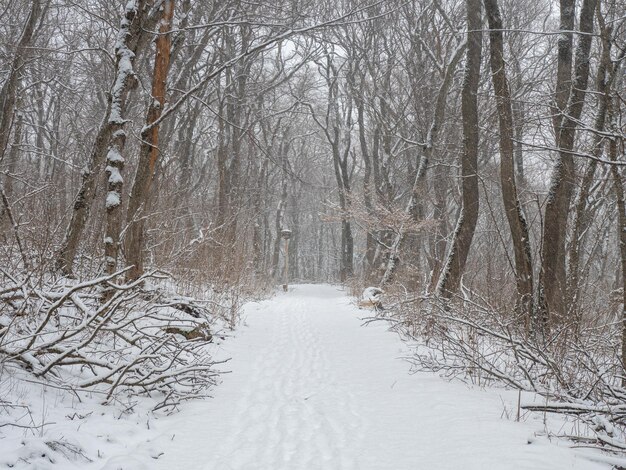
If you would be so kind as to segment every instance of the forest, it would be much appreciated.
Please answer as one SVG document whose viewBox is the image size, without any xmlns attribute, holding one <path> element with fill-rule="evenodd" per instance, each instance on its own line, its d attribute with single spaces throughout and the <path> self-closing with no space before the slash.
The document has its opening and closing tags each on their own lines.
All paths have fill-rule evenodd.
<svg viewBox="0 0 626 470">
<path fill-rule="evenodd" d="M 385 321 L 405 339 L 420 345 L 410 359 L 414 367 L 483 386 L 492 383 L 541 396 L 543 401 L 518 405 L 522 410 L 566 415 L 586 426 L 573 441 L 622 454 L 626 449 L 626 2 L 619 0 L 152 0 L 0 0 L 0 384 L 0 416 L 12 416 L 17 406 L 8 390 L 25 378 L 80 393 L 96 390 L 107 404 L 144 394 L 154 398 L 153 408 L 172 410 L 218 383 L 215 360 L 204 346 L 238 327 L 242 305 L 295 283 L 338 284 L 357 298 L 365 288 L 374 293 L 372 322 Z"/>
</svg>

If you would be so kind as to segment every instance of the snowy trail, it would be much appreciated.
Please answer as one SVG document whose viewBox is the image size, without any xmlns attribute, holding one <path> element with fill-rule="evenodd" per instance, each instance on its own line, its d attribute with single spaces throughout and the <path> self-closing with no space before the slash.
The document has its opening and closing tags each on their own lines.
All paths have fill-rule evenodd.
<svg viewBox="0 0 626 470">
<path fill-rule="evenodd" d="M 186 410 L 168 419 L 163 435 L 151 444 L 165 452 L 150 468 L 200 470 L 313 470 L 504 469 L 598 469 L 607 467 L 585 459 L 570 449 L 539 440 L 529 445 L 527 439 L 542 427 L 540 422 L 518 423 L 502 418 L 503 407 L 499 392 L 473 390 L 460 383 L 450 383 L 430 374 L 408 375 L 409 365 L 398 358 L 407 353 L 404 344 L 393 334 L 386 332 L 382 324 L 362 327 L 359 317 L 368 314 L 351 305 L 346 295 L 334 287 L 303 285 L 247 309 L 247 327 L 242 327 L 237 337 L 224 343 L 225 354 L 234 358 L 225 367 L 232 371 L 214 391 L 214 399 L 189 404 Z"/>
</svg>

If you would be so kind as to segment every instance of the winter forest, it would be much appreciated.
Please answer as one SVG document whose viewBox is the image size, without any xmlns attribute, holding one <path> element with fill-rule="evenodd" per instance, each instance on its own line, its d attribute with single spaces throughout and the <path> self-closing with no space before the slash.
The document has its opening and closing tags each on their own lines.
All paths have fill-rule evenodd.
<svg viewBox="0 0 626 470">
<path fill-rule="evenodd" d="M 502 391 L 510 400 L 510 422 L 540 423 L 545 436 L 558 438 L 561 448 L 585 447 L 598 466 L 545 466 L 563 468 L 626 468 L 626 2 L 619 0 L 213 0 L 0 0 L 0 468 L 151 469 L 163 452 L 142 448 L 149 462 L 120 457 L 122 443 L 97 444 L 102 427 L 133 435 L 136 423 L 170 418 L 219 391 L 226 372 L 256 373 L 244 360 L 272 344 L 293 350 L 304 382 L 289 382 L 296 390 L 325 384 L 323 363 L 342 353 L 363 362 L 358 343 L 340 353 L 339 319 L 317 315 L 315 304 L 358 321 L 353 331 L 393 331 L 412 373 L 444 377 L 442 391 L 459 384 Z M 294 464 L 297 450 L 255 467 L 223 455 L 224 463 L 161 468 L 356 469 L 453 468 L 442 466 L 367 465 L 356 450 L 350 465 L 338 457 Z M 310 431 L 351 450 L 353 418 L 341 415 L 339 403 L 359 417 L 357 392 L 346 385 L 320 404 L 331 423 L 328 433 Z M 258 349 L 234 354 L 251 305 L 261 305 L 267 328 L 276 321 L 276 337 L 257 329 Z M 327 356 L 307 356 L 299 346 L 308 343 Z M 246 336 L 251 344 L 255 321 L 251 316 Z M 505 468 L 506 453 L 491 467 Z M 511 468 L 543 468 L 517 462 Z M 71 402 L 72 413 L 54 405 Z M 503 405 L 497 400 L 492 407 L 498 417 Z M 367 431 L 359 445 L 370 449 Z M 232 455 L 244 455 L 233 442 Z"/>
</svg>

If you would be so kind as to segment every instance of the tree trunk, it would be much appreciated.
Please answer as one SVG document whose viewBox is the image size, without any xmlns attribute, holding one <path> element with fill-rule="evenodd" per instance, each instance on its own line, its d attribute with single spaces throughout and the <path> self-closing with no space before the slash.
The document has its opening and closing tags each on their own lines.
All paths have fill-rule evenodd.
<svg viewBox="0 0 626 470">
<path fill-rule="evenodd" d="M 568 254 L 569 268 L 567 295 L 568 309 L 574 316 L 577 324 L 580 318 L 578 310 L 581 278 L 580 265 L 580 252 L 586 230 L 591 222 L 592 217 L 588 212 L 588 202 L 592 192 L 592 186 L 597 166 L 597 161 L 591 159 L 587 165 L 576 200 L 572 228 L 572 239 Z M 606 126 L 606 121 L 611 101 L 611 87 L 619 70 L 626 51 L 622 53 L 612 66 L 611 52 L 612 44 L 610 36 L 610 29 L 606 28 L 602 17 L 600 15 L 599 20 L 601 27 L 602 51 L 596 79 L 596 91 L 599 103 L 594 125 L 596 132 L 594 134 L 592 156 L 600 158 L 605 147 L 605 137 L 602 133 Z"/>
<path fill-rule="evenodd" d="M 514 251 L 516 275 L 516 282 L 518 297 L 517 305 L 520 312 L 524 316 L 526 331 L 530 331 L 534 311 L 533 304 L 533 277 L 531 253 L 528 226 L 518 197 L 515 176 L 514 151 L 514 129 L 511 96 L 506 74 L 506 66 L 504 58 L 503 32 L 503 24 L 497 0 L 484 0 L 490 31 L 490 59 L 493 85 L 496 98 L 499 121 L 500 175 L 503 203 L 512 238 Z"/>
<path fill-rule="evenodd" d="M 137 0 L 132 8 L 133 4 L 128 4 L 118 34 L 119 44 L 124 43 L 124 51 L 130 51 L 122 56 L 120 46 L 116 47 L 116 56 L 115 81 L 112 87 L 111 94 L 104 117 L 100 125 L 90 153 L 88 165 L 82 176 L 82 181 L 74 202 L 70 221 L 67 227 L 63 241 L 56 257 L 56 268 L 66 275 L 71 275 L 73 263 L 89 216 L 92 203 L 96 195 L 98 177 L 105 162 L 108 149 L 114 132 L 123 130 L 124 120 L 120 117 L 124 115 L 129 92 L 137 84 L 133 74 L 124 72 L 129 65 L 131 70 L 141 45 L 145 40 L 151 25 L 144 25 L 147 4 L 146 0 Z M 117 248 L 109 253 L 115 252 L 116 258 Z"/>
<path fill-rule="evenodd" d="M 30 12 L 15 48 L 13 59 L 10 64 L 8 74 L 0 92 L 0 163 L 4 159 L 11 135 L 18 96 L 18 90 L 24 66 L 29 58 L 31 51 L 30 47 L 35 39 L 35 28 L 47 11 L 49 0 L 45 4 L 45 8 L 42 0 L 32 0 Z M 4 204 L 0 210 L 0 224 L 6 214 L 9 219 L 13 219 L 10 210 L 10 194 L 12 189 L 11 174 L 6 179 L 8 184 L 6 193 L 0 180 L 0 189 Z M 10 153 L 12 157 L 8 168 L 14 167 L 16 163 L 18 146 L 13 146 Z M 15 142 L 21 140 L 22 126 L 22 121 L 20 117 L 15 133 Z M 12 226 L 14 221 L 9 220 Z M 24 254 L 20 246 L 20 251 Z"/>
<path fill-rule="evenodd" d="M 332 151 L 334 173 L 338 189 L 339 207 L 341 214 L 341 239 L 339 277 L 341 282 L 344 282 L 354 274 L 354 266 L 353 262 L 354 252 L 354 241 L 350 222 L 351 200 L 350 171 L 348 161 L 351 147 L 352 113 L 352 97 L 348 95 L 346 109 L 343 115 L 346 121 L 342 123 L 337 98 L 339 93 L 338 84 L 338 73 L 329 56 L 327 64 L 328 104 L 327 119 L 327 125 L 324 129 Z"/>
<path fill-rule="evenodd" d="M 447 99 L 456 67 L 462 56 L 466 43 L 462 42 L 457 48 L 445 70 L 440 88 L 437 95 L 433 118 L 414 179 L 411 190 L 411 195 L 405 209 L 405 214 L 412 215 L 413 222 L 418 223 L 421 216 L 421 210 L 418 210 L 419 202 L 424 194 L 424 182 L 429 162 L 432 158 L 435 146 L 438 140 L 439 131 L 444 121 Z M 400 258 L 400 250 L 406 233 L 402 226 L 396 234 L 392 242 L 386 268 L 379 285 L 382 289 L 391 280 Z"/>
<path fill-rule="evenodd" d="M 349 175 L 347 167 L 347 149 L 343 159 L 339 148 L 339 130 L 335 127 L 335 139 L 333 145 L 333 159 L 336 179 L 339 191 L 339 203 L 341 214 L 341 242 L 340 265 L 339 273 L 341 282 L 344 282 L 353 275 L 353 239 L 350 221 L 350 196 Z"/>
<path fill-rule="evenodd" d="M 128 230 L 125 242 L 125 254 L 127 263 L 131 266 L 126 276 L 128 280 L 134 280 L 140 277 L 144 272 L 143 261 L 145 214 L 151 193 L 151 186 L 153 181 L 160 152 L 159 147 L 159 119 L 166 103 L 167 79 L 170 64 L 171 44 L 171 29 L 174 10 L 174 0 L 165 0 L 161 10 L 161 18 L 159 22 L 159 34 L 156 40 L 154 71 L 152 83 L 152 99 L 146 117 L 146 125 L 141 132 L 142 142 L 140 148 L 138 165 L 131 193 L 126 219 Z"/>
<path fill-rule="evenodd" d="M 617 239 L 619 244 L 622 287 L 621 344 L 621 355 L 622 367 L 626 369 L 626 198 L 624 192 L 620 167 L 616 165 L 611 165 L 611 172 L 617 204 L 618 218 L 617 223 L 618 235 Z M 616 139 L 611 139 L 609 147 L 610 147 L 609 154 L 612 161 L 617 161 L 617 144 Z M 622 379 L 622 386 L 626 386 L 626 375 Z"/>
<path fill-rule="evenodd" d="M 463 140 L 464 148 L 461 163 L 462 189 L 462 207 L 458 219 L 445 267 L 440 277 L 437 289 L 438 293 L 447 299 L 458 290 L 465 267 L 477 223 L 479 206 L 479 195 L 477 169 L 478 161 L 479 125 L 477 96 L 482 49 L 482 9 L 481 0 L 466 0 L 468 36 L 465 72 L 462 93 Z"/>
<path fill-rule="evenodd" d="M 245 95 L 252 61 L 249 57 L 224 71 L 224 85 L 218 84 L 222 88 L 223 96 L 220 103 L 220 116 L 226 117 L 219 120 L 219 146 L 217 154 L 219 178 L 218 183 L 218 207 L 217 222 L 218 226 L 217 237 L 219 244 L 216 248 L 213 261 L 220 277 L 226 276 L 230 271 L 225 264 L 234 245 L 236 238 L 238 211 L 240 202 L 241 154 L 242 137 L 245 132 L 245 126 L 243 116 Z M 250 45 L 250 29 L 246 26 L 241 26 L 238 37 L 234 31 L 228 31 L 224 37 L 225 49 L 222 60 L 226 61 L 232 57 L 244 53 Z"/>
<path fill-rule="evenodd" d="M 299 202 L 301 199 L 302 194 L 293 192 L 292 196 L 291 209 L 291 223 L 288 227 L 292 232 L 289 242 L 289 268 L 290 278 L 296 280 L 300 277 L 299 263 L 300 225 L 300 211 Z M 297 187 L 297 180 L 294 179 L 292 187 Z"/>
<path fill-rule="evenodd" d="M 518 186 L 523 190 L 526 185 L 525 177 L 524 164 L 523 144 L 522 144 L 524 133 L 524 122 L 526 118 L 526 114 L 524 110 L 524 103 L 519 101 L 513 101 L 512 107 L 514 126 L 514 137 L 515 141 L 514 148 L 514 158 L 516 171 L 515 175 Z"/>
<path fill-rule="evenodd" d="M 372 189 L 372 162 L 367 143 L 366 134 L 364 106 L 363 84 L 365 77 L 361 76 L 358 96 L 355 97 L 357 112 L 357 121 L 359 129 L 359 140 L 364 167 L 363 186 L 363 195 L 365 208 L 369 218 L 375 217 L 372 199 L 373 190 Z M 366 242 L 365 265 L 364 269 L 365 279 L 367 280 L 372 276 L 375 250 L 375 237 L 371 229 L 368 229 L 366 235 Z M 356 90 L 353 90 L 356 95 Z"/>
<path fill-rule="evenodd" d="M 13 136 L 13 142 L 8 153 L 7 172 L 4 178 L 3 188 L 5 196 L 8 202 L 11 203 L 13 196 L 13 191 L 14 187 L 13 182 L 14 175 L 16 170 L 22 137 L 24 124 L 24 118 L 22 112 L 16 111 L 17 119 Z M 4 233 L 3 226 L 7 212 L 4 207 L 0 207 L 0 233 Z"/>
<path fill-rule="evenodd" d="M 547 327 L 552 323 L 563 321 L 567 313 L 565 298 L 567 291 L 565 259 L 566 251 L 566 237 L 569 208 L 575 183 L 575 171 L 572 153 L 577 126 L 583 109 L 590 67 L 589 60 L 592 38 L 594 15 L 597 0 L 584 0 L 580 14 L 580 33 L 575 58 L 574 77 L 565 114 L 557 116 L 556 123 L 558 153 L 552 176 L 545 212 L 543 234 L 541 281 L 541 305 L 543 312 L 543 320 Z M 561 69 L 567 68 L 565 62 L 568 56 L 571 63 L 571 41 L 569 57 L 565 52 L 565 45 L 561 46 L 560 41 L 556 98 L 557 106 L 561 106 L 564 90 L 565 73 L 561 74 Z M 561 29 L 565 31 L 573 20 L 573 1 L 562 0 Z M 567 34 L 562 33 L 562 39 Z"/>
<path fill-rule="evenodd" d="M 265 157 L 261 164 L 260 173 L 256 185 L 256 193 L 254 196 L 254 208 L 255 212 L 254 216 L 253 237 L 253 254 L 254 272 L 259 278 L 263 273 L 264 246 L 263 239 L 263 217 L 265 213 L 266 201 L 266 195 L 264 190 L 267 182 L 267 170 L 269 159 Z"/>
<path fill-rule="evenodd" d="M 116 273 L 122 221 L 122 197 L 124 154 L 126 139 L 124 114 L 127 96 L 131 88 L 137 84 L 133 68 L 136 54 L 131 48 L 136 46 L 142 33 L 142 16 L 145 10 L 145 3 L 141 2 L 128 5 L 120 26 L 116 48 L 116 78 L 112 88 L 107 118 L 102 124 L 92 150 L 91 165 L 99 165 L 100 153 L 107 146 L 106 163 L 107 183 L 106 208 L 106 223 L 104 240 L 105 256 L 105 267 L 107 274 Z M 95 192 L 96 175 L 93 168 L 84 175 L 82 187 L 74 207 L 74 211 L 69 233 L 70 237 L 66 238 L 65 251 L 59 261 L 67 263 L 59 266 L 67 272 L 70 268 L 76 248 L 89 212 L 89 199 Z"/>
<path fill-rule="evenodd" d="M 26 63 L 31 52 L 30 47 L 34 41 L 35 28 L 45 13 L 49 2 L 46 2 L 45 9 L 43 0 L 32 0 L 30 12 L 19 39 L 16 48 L 5 83 L 0 91 L 0 162 L 3 158 L 10 138 L 13 117 L 16 104 L 18 87 L 25 63 Z"/>
<path fill-rule="evenodd" d="M 429 256 L 430 279 L 428 287 L 428 292 L 432 292 L 436 291 L 443 264 L 445 259 L 447 239 L 450 232 L 450 226 L 447 215 L 447 188 L 441 182 L 448 176 L 442 168 L 438 168 L 431 176 L 431 184 L 433 186 L 434 197 L 433 218 L 437 223 L 435 230 L 429 239 L 431 255 Z"/>
<path fill-rule="evenodd" d="M 563 113 L 566 109 L 571 90 L 572 57 L 573 43 L 573 35 L 575 19 L 575 0 L 560 0 L 560 31 L 558 42 L 557 67 L 557 71 L 555 93 L 555 98 L 553 106 L 553 126 L 558 146 L 558 140 L 563 118 Z"/>
</svg>

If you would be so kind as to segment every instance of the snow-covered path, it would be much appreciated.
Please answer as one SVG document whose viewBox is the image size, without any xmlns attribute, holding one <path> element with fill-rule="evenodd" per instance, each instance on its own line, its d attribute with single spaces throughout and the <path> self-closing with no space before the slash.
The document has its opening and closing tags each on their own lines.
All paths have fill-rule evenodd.
<svg viewBox="0 0 626 470">
<path fill-rule="evenodd" d="M 473 390 L 460 383 L 451 383 L 429 374 L 408 375 L 409 365 L 399 358 L 407 352 L 404 344 L 381 324 L 362 327 L 359 317 L 368 314 L 355 308 L 344 294 L 335 287 L 303 285 L 247 309 L 247 326 L 242 327 L 237 337 L 224 343 L 225 353 L 233 358 L 226 367 L 232 371 L 214 391 L 214 399 L 187 405 L 186 411 L 167 419 L 167 428 L 154 445 L 165 453 L 150 468 L 198 470 L 254 469 L 258 470 L 335 469 L 381 470 L 436 469 L 596 469 L 608 467 L 591 462 L 563 445 L 557 446 L 542 438 L 529 445 L 528 440 L 541 426 L 540 422 L 515 423 L 502 417 L 504 407 L 499 392 Z"/>
</svg>

